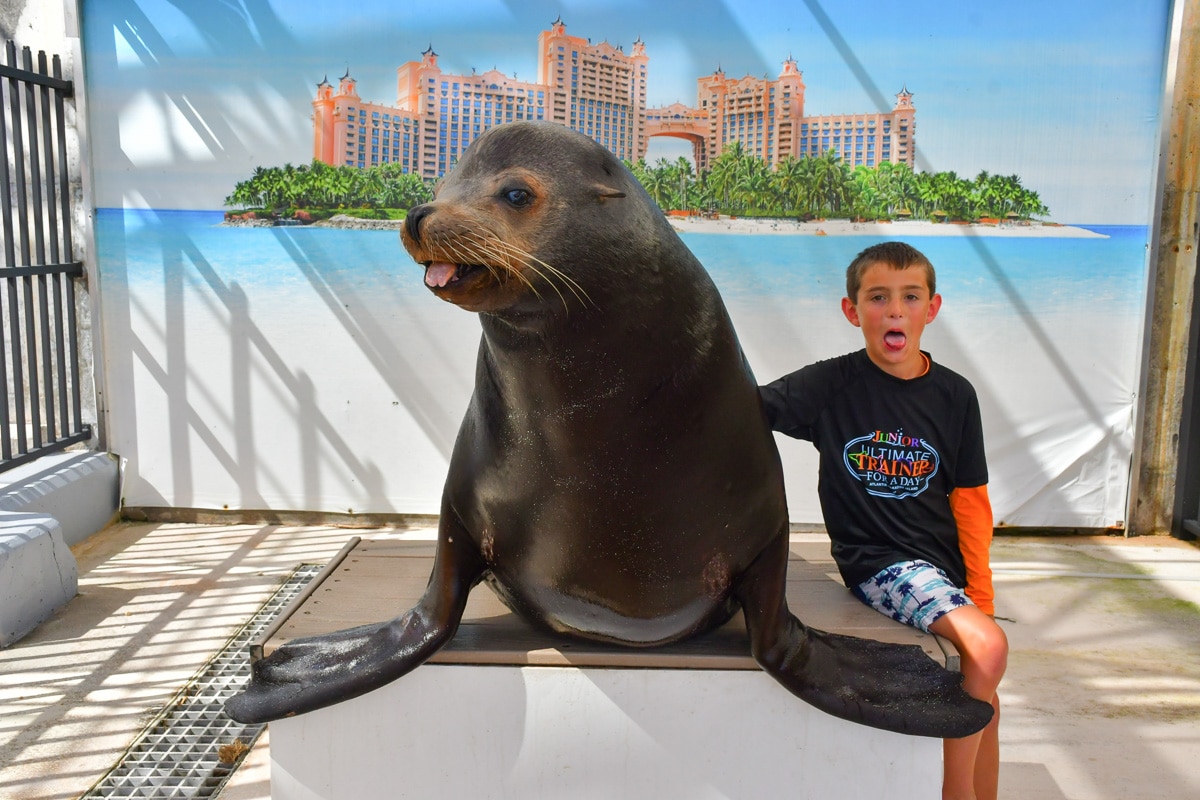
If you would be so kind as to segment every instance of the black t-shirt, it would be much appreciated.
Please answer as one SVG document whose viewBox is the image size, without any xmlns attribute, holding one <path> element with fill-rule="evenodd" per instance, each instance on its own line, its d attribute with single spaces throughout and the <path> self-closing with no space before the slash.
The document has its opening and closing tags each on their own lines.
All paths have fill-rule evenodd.
<svg viewBox="0 0 1200 800">
<path fill-rule="evenodd" d="M 922 558 L 943 569 L 958 587 L 966 586 L 966 575 L 948 495 L 953 488 L 983 486 L 988 480 L 978 399 L 968 380 L 931 360 L 927 374 L 911 380 L 898 379 L 875 366 L 864 350 L 805 367 L 759 389 L 771 429 L 813 442 L 820 453 L 819 496 L 836 563 L 847 586 L 856 586 L 894 562 Z"/>
</svg>

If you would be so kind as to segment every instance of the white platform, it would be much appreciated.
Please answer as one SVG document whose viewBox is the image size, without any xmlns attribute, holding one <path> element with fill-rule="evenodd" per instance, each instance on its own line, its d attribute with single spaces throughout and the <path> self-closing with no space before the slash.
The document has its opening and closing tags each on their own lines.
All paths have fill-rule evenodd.
<svg viewBox="0 0 1200 800">
<path fill-rule="evenodd" d="M 881 731 L 828 716 L 788 692 L 754 663 L 741 614 L 704 636 L 667 646 L 642 649 L 552 638 L 519 621 L 485 585 L 473 589 L 456 636 L 425 664 L 383 688 L 359 698 L 304 715 L 271 723 L 272 800 L 392 800 L 408 798 L 571 800 L 842 799 L 935 800 L 941 796 L 941 741 Z M 259 658 L 292 639 L 368 623 L 413 606 L 426 587 L 434 556 L 433 543 L 352 539 L 252 649 Z M 937 662 L 957 668 L 957 653 L 947 652 L 935 638 L 894 622 L 853 599 L 839 581 L 826 543 L 792 543 L 787 586 L 788 605 L 806 622 L 820 629 L 919 646 Z"/>
<path fill-rule="evenodd" d="M 890 733 L 835 719 L 795 698 L 762 671 L 542 667 L 459 666 L 427 664 L 372 694 L 319 711 L 271 723 L 272 800 L 395 800 L 399 798 L 510 798 L 522 800 L 744 800 L 870 798 L 893 800 L 935 800 L 940 797 L 941 741 Z"/>
</svg>

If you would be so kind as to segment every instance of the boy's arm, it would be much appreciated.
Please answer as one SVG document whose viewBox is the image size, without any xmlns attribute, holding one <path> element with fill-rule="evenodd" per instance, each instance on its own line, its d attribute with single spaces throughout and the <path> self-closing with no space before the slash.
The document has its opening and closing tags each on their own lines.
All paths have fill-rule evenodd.
<svg viewBox="0 0 1200 800">
<path fill-rule="evenodd" d="M 994 615 L 994 594 L 989 552 L 993 531 L 993 518 L 986 484 L 975 487 L 957 487 L 950 492 L 949 499 L 958 530 L 958 540 L 967 575 L 966 594 L 979 609 L 989 615 Z"/>
<path fill-rule="evenodd" d="M 782 377 L 767 385 L 758 387 L 766 420 L 770 429 L 797 438 L 812 440 L 810 427 L 802 423 L 798 418 L 798 409 L 805 394 L 801 387 L 802 379 L 798 371 Z"/>
</svg>

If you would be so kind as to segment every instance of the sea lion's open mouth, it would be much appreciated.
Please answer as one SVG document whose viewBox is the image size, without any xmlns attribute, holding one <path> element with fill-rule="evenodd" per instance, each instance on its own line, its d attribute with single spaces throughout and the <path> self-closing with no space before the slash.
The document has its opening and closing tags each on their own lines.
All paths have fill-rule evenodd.
<svg viewBox="0 0 1200 800">
<path fill-rule="evenodd" d="M 480 270 L 486 269 L 485 265 L 473 264 L 456 264 L 445 262 L 426 262 L 425 284 L 432 288 L 444 288 L 449 285 L 461 281 L 466 277 Z"/>
</svg>

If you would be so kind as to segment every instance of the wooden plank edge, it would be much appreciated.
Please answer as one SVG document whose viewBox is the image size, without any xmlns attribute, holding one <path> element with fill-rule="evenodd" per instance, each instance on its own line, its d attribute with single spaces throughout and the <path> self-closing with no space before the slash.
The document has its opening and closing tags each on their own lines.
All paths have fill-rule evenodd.
<svg viewBox="0 0 1200 800">
<path fill-rule="evenodd" d="M 961 672 L 961 664 L 960 655 L 954 644 L 947 639 L 936 634 L 931 634 L 941 649 L 944 659 L 944 665 L 946 669 L 952 672 Z"/>
<path fill-rule="evenodd" d="M 576 653 L 552 647 L 530 650 L 440 650 L 424 663 L 449 666 L 550 667 L 642 669 L 710 670 L 723 671 L 754 671 L 762 669 L 748 653 L 744 655 L 692 654 L 656 654 L 652 663 L 630 665 L 627 653 L 591 651 L 584 653 Z"/>
<path fill-rule="evenodd" d="M 292 614 L 296 612 L 361 542 L 361 536 L 352 536 L 343 547 L 321 570 L 281 611 L 271 625 L 264 630 L 257 641 L 251 643 L 249 647 L 250 661 L 252 665 L 265 657 L 264 649 L 267 643 L 287 622 Z"/>
</svg>

